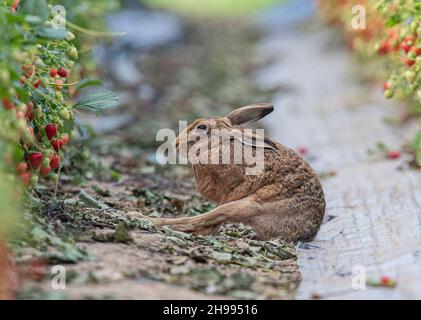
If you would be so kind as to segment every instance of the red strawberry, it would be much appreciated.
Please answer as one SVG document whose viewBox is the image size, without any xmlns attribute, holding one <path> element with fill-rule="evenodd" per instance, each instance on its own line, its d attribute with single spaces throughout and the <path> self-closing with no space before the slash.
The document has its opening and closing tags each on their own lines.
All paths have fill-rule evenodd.
<svg viewBox="0 0 421 320">
<path fill-rule="evenodd" d="M 45 128 L 45 130 L 48 140 L 50 140 L 57 134 L 58 130 L 58 126 L 55 124 L 47 124 Z"/>
<path fill-rule="evenodd" d="M 408 43 L 409 42 L 405 41 L 403 42 L 402 42 L 401 46 L 405 53 L 408 53 L 411 48 L 410 44 L 409 46 Z"/>
<path fill-rule="evenodd" d="M 308 148 L 304 146 L 302 146 L 298 148 L 298 150 L 299 154 L 304 155 L 306 155 L 308 152 Z"/>
<path fill-rule="evenodd" d="M 50 70 L 50 75 L 51 77 L 55 77 L 56 76 L 58 72 L 57 73 L 57 69 L 53 68 Z"/>
<path fill-rule="evenodd" d="M 29 186 L 31 174 L 28 170 L 27 172 L 24 172 L 21 176 L 22 181 L 25 186 Z"/>
<path fill-rule="evenodd" d="M 14 13 L 19 5 L 20 0 L 14 0 L 11 7 L 11 8 Z"/>
<path fill-rule="evenodd" d="M 34 107 L 34 106 L 32 102 L 30 101 L 26 104 L 27 106 L 26 116 L 28 116 L 29 118 L 30 113 L 31 115 Z"/>
<path fill-rule="evenodd" d="M 27 163 L 25 162 L 20 162 L 16 167 L 16 173 L 19 174 L 23 174 L 27 169 Z"/>
<path fill-rule="evenodd" d="M 384 55 L 390 52 L 391 48 L 389 43 L 387 41 L 383 41 L 380 45 L 378 49 L 378 51 L 380 55 Z"/>
<path fill-rule="evenodd" d="M 41 80 L 39 79 L 37 80 L 36 80 L 34 84 L 34 88 L 38 89 L 41 82 Z"/>
<path fill-rule="evenodd" d="M 407 57 L 405 57 L 404 60 L 405 64 L 409 67 L 410 67 L 415 64 L 415 60 L 412 60 Z"/>
<path fill-rule="evenodd" d="M 388 157 L 390 159 L 398 159 L 400 156 L 400 152 L 397 150 L 391 150 L 390 152 L 389 150 Z"/>
<path fill-rule="evenodd" d="M 46 177 L 50 174 L 51 170 L 51 167 L 49 166 L 45 167 L 41 167 L 39 172 L 42 177 Z"/>
<path fill-rule="evenodd" d="M 42 153 L 38 152 L 36 152 L 31 154 L 30 154 L 28 158 L 32 169 L 37 170 L 38 170 L 41 165 L 41 164 L 43 157 Z"/>
<path fill-rule="evenodd" d="M 418 48 L 414 46 L 414 47 L 411 48 L 411 52 L 412 52 L 416 55 L 414 56 L 419 56 L 421 53 L 421 48 Z"/>
<path fill-rule="evenodd" d="M 9 103 L 6 109 L 9 110 L 14 109 L 15 108 L 15 104 L 13 102 L 9 102 Z"/>
<path fill-rule="evenodd" d="M 69 136 L 67 134 L 63 134 L 65 135 L 62 135 L 60 139 L 62 140 L 63 145 L 66 145 L 67 144 L 69 140 Z"/>
<path fill-rule="evenodd" d="M 382 276 L 379 282 L 381 286 L 386 287 L 392 288 L 396 286 L 396 281 L 391 278 L 392 277 L 386 276 Z"/>
<path fill-rule="evenodd" d="M 384 83 L 383 81 L 383 91 L 385 91 L 391 87 L 389 82 L 385 81 Z"/>
<path fill-rule="evenodd" d="M 35 66 L 31 64 L 27 64 L 29 65 L 25 65 L 20 68 L 25 72 L 25 74 L 28 78 L 31 77 L 35 70 Z"/>
<path fill-rule="evenodd" d="M 67 77 L 68 73 L 68 72 L 64 67 L 60 67 L 58 70 L 58 74 L 62 77 L 64 78 Z"/>
<path fill-rule="evenodd" d="M 62 148 L 63 144 L 63 140 L 59 139 L 55 139 L 57 140 L 53 140 L 52 143 L 53 148 L 57 151 L 58 151 Z"/>
<path fill-rule="evenodd" d="M 50 160 L 50 167 L 55 170 L 59 168 L 60 160 L 60 158 L 57 154 L 53 156 Z"/>
<path fill-rule="evenodd" d="M 59 79 L 55 79 L 54 81 L 55 83 L 55 89 L 57 90 L 61 90 L 63 86 L 63 81 Z"/>
<path fill-rule="evenodd" d="M 17 112 L 16 110 L 16 115 L 17 119 L 24 119 L 25 117 L 25 113 L 19 110 Z"/>
</svg>

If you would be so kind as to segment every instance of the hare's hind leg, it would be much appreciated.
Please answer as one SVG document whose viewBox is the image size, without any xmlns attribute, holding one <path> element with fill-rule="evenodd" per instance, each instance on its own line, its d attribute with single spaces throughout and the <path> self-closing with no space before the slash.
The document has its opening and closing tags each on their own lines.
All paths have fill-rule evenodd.
<svg viewBox="0 0 421 320">
<path fill-rule="evenodd" d="M 262 205 L 262 214 L 251 218 L 248 223 L 256 232 L 261 240 L 269 240 L 273 238 L 279 237 L 289 242 L 306 241 L 310 241 L 314 238 L 318 231 L 324 215 L 324 202 L 312 199 L 301 198 L 297 199 L 290 198 L 263 204 Z"/>
<path fill-rule="evenodd" d="M 246 221 L 259 212 L 260 204 L 251 200 L 249 197 L 224 204 L 214 209 L 207 213 L 193 217 L 186 217 L 170 219 L 162 218 L 149 218 L 156 226 L 168 226 L 179 231 L 201 234 L 210 234 L 216 231 L 223 223 L 232 222 L 239 222 Z"/>
</svg>

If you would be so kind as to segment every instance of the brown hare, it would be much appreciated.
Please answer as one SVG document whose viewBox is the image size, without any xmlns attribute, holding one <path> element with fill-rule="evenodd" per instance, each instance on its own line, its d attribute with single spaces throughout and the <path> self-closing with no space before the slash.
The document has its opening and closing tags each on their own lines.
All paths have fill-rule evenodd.
<svg viewBox="0 0 421 320">
<path fill-rule="evenodd" d="M 256 104 L 234 110 L 225 117 L 196 120 L 183 131 L 176 140 L 175 145 L 178 152 L 182 150 L 190 151 L 195 148 L 194 154 L 199 155 L 200 150 L 197 146 L 200 142 L 196 139 L 186 139 L 186 137 L 208 136 L 206 152 L 212 151 L 216 144 L 210 143 L 212 132 L 216 129 L 223 130 L 233 136 L 241 139 L 230 138 L 228 145 L 232 150 L 236 140 L 244 146 L 250 145 L 254 156 L 258 149 L 262 151 L 264 163 L 263 170 L 257 174 L 246 174 L 248 164 L 233 162 L 233 150 L 229 157 L 231 162 L 223 164 L 206 163 L 205 161 L 195 162 L 189 161 L 194 173 L 198 190 L 205 196 L 219 205 L 208 213 L 192 217 L 184 217 L 172 219 L 162 218 L 148 218 L 159 226 L 166 225 L 176 230 L 200 234 L 209 234 L 215 232 L 223 223 L 243 223 L 252 227 L 260 239 L 265 240 L 278 237 L 291 242 L 313 240 L 323 220 L 325 209 L 325 203 L 324 194 L 318 177 L 309 164 L 292 150 L 280 144 L 255 134 L 246 133 L 240 126 L 257 121 L 273 111 L 273 106 L 269 104 Z M 202 152 L 205 156 L 199 158 L 209 158 L 208 153 Z M 256 142 L 259 138 L 263 141 L 260 145 Z M 225 145 L 217 152 L 223 152 Z M 224 143 L 219 141 L 220 147 Z"/>
</svg>

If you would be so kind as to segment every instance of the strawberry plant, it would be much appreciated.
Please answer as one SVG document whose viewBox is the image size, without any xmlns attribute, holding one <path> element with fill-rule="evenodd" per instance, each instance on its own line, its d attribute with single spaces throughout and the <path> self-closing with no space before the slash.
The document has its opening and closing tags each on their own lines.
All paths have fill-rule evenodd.
<svg viewBox="0 0 421 320">
<path fill-rule="evenodd" d="M 46 0 L 24 0 L 20 1 L 0 1 L 0 31 L 2 35 L 0 42 L 0 95 L 2 130 L 3 137 L 14 147 L 10 165 L 8 170 L 17 174 L 25 186 L 36 186 L 40 178 L 53 178 L 60 169 L 60 159 L 64 156 L 66 147 L 75 133 L 75 113 L 79 108 L 95 112 L 114 107 L 119 101 L 111 92 L 103 90 L 91 93 L 75 102 L 75 98 L 80 90 L 88 85 L 82 78 L 78 61 L 81 42 L 76 42 L 77 37 L 64 26 L 55 26 L 57 14 Z M 67 11 L 73 10 L 70 5 Z M 75 1 L 75 5 L 82 2 Z"/>
<path fill-rule="evenodd" d="M 352 7 L 357 4 L 353 1 L 319 0 L 319 6 L 321 14 L 328 23 L 337 27 L 342 31 L 346 40 L 352 49 L 356 51 L 359 55 L 369 60 L 374 60 L 381 65 L 379 77 L 383 79 L 383 91 L 385 99 L 396 99 L 405 102 L 409 107 L 410 114 L 414 116 L 421 114 L 421 4 L 419 0 L 394 1 L 386 0 L 370 0 L 358 1 L 366 10 L 366 29 L 353 29 L 351 24 L 352 18 Z M 410 147 L 412 151 L 416 156 L 415 163 L 421 166 L 421 146 L 416 138 Z M 389 158 L 397 158 L 398 154 L 392 154 Z"/>
<path fill-rule="evenodd" d="M 353 29 L 351 22 L 353 18 L 352 9 L 356 3 L 352 1 L 320 0 L 319 5 L 321 13 L 327 22 L 340 28 L 351 48 L 367 58 L 383 62 L 383 69 L 388 77 L 384 79 L 383 91 L 387 99 L 394 98 L 409 101 L 412 113 L 421 113 L 421 3 L 417 0 L 398 1 L 378 0 L 367 0 L 357 2 L 366 9 L 366 29 Z"/>
</svg>

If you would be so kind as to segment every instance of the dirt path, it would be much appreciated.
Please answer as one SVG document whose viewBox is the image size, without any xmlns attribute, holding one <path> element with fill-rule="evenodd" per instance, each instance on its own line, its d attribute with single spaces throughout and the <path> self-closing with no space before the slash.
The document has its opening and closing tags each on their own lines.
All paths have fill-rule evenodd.
<svg viewBox="0 0 421 320">
<path fill-rule="evenodd" d="M 39 215 L 42 221 L 30 225 L 30 229 L 23 232 L 28 238 L 17 242 L 16 257 L 25 279 L 19 298 L 130 299 L 210 299 L 214 298 L 259 299 L 293 299 L 299 280 L 295 247 L 276 239 L 272 241 L 256 241 L 252 229 L 237 225 L 226 225 L 214 236 L 201 237 L 174 231 L 167 228 L 159 230 L 142 220 L 126 213 L 134 210 L 145 215 L 171 217 L 196 215 L 209 211 L 215 206 L 197 192 L 192 174 L 187 166 L 157 165 L 155 133 L 161 128 L 177 128 L 178 120 L 227 114 L 234 107 L 249 104 L 259 95 L 265 101 L 271 93 L 257 90 L 250 74 L 256 67 L 253 56 L 253 49 L 256 42 L 256 29 L 244 21 L 231 20 L 211 21 L 186 19 L 186 34 L 184 40 L 151 52 L 133 52 L 133 61 L 125 61 L 130 65 L 137 66 L 142 74 L 142 84 L 127 86 L 118 79 L 113 83 L 122 100 L 122 106 L 95 120 L 94 127 L 102 129 L 101 134 L 86 141 L 89 146 L 80 145 L 68 150 L 72 164 L 63 169 L 56 199 L 53 185 L 44 186 L 35 195 L 42 198 Z M 62 264 L 66 269 L 66 290 L 53 290 L 51 283 L 51 265 Z M 111 55 L 103 65 L 113 66 L 116 58 Z M 112 66 L 108 73 L 111 79 L 117 75 Z M 121 126 L 120 119 L 131 119 Z M 142 89 L 149 88 L 149 95 Z"/>
<path fill-rule="evenodd" d="M 380 141 L 393 148 L 399 148 L 411 134 L 412 126 L 398 128 L 385 124 L 382 119 L 397 114 L 400 110 L 388 104 L 383 98 L 379 88 L 365 87 L 352 78 L 356 66 L 347 51 L 341 46 L 332 41 L 333 37 L 316 21 L 307 24 L 290 28 L 281 28 L 276 32 L 269 33 L 259 48 L 259 55 L 273 57 L 273 64 L 258 73 L 257 80 L 260 85 L 269 87 L 281 85 L 285 89 L 278 92 L 273 101 L 276 111 L 266 122 L 272 136 L 285 145 L 295 148 L 305 146 L 309 149 L 308 159 L 318 172 L 330 177 L 323 179 L 327 202 L 326 219 L 315 241 L 308 244 L 300 244 L 298 251 L 298 261 L 302 279 L 298 292 L 298 298 L 320 297 L 325 298 L 421 298 L 421 292 L 421 179 L 421 173 L 408 168 L 405 159 L 389 160 L 381 155 L 369 155 L 367 151 L 372 148 Z M 377 279 L 384 274 L 397 280 L 397 287 L 393 289 L 382 289 L 369 287 L 365 290 L 352 289 L 353 268 L 358 265 L 364 267 L 368 278 Z M 336 175 L 328 174 L 335 171 Z"/>
</svg>

